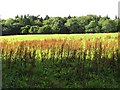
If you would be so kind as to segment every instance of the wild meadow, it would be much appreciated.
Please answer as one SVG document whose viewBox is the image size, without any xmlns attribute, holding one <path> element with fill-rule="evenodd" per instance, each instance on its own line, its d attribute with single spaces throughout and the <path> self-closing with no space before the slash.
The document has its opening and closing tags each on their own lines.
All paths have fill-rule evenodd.
<svg viewBox="0 0 120 90">
<path fill-rule="evenodd" d="M 62 38 L 64 39 L 59 38 L 55 39 L 56 38 L 46 39 L 48 38 L 43 39 L 39 39 L 27 40 L 28 39 L 20 40 L 16 39 L 13 41 L 8 40 L 10 39 L 3 39 L 0 45 L 2 53 L 1 58 L 2 56 L 2 70 L 3 88 L 12 87 L 21 88 L 23 87 L 28 88 L 120 88 L 120 52 L 119 44 L 120 40 L 120 35 L 117 34 L 113 36 L 111 35 L 107 35 L 103 37 L 96 37 L 92 38 L 88 36 L 88 37 L 84 39 L 84 38 L 80 37 L 69 39 L 71 38 Z"/>
</svg>

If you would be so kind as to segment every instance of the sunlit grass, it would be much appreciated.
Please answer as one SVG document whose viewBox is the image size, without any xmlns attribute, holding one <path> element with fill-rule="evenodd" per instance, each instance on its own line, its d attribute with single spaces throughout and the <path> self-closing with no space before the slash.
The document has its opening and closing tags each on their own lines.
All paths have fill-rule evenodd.
<svg viewBox="0 0 120 90">
<path fill-rule="evenodd" d="M 111 36 L 110 39 L 111 39 L 118 36 L 118 33 L 98 33 L 96 34 L 48 34 L 44 35 L 46 34 L 42 35 L 41 34 L 39 35 L 33 35 L 35 34 L 31 35 L 17 35 L 5 36 L 1 36 L 0 39 L 3 40 L 5 39 L 9 41 L 19 40 L 17 41 L 21 40 L 19 41 L 28 40 L 37 40 L 52 39 L 66 39 L 64 38 L 71 39 L 80 39 L 81 38 L 85 40 L 88 38 L 92 39 L 97 38 L 105 38 L 107 35 L 108 37 Z"/>
</svg>

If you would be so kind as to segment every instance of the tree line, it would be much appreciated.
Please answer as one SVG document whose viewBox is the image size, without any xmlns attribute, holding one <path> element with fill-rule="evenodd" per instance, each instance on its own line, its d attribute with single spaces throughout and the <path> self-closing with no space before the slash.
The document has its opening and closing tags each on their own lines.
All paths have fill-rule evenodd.
<svg viewBox="0 0 120 90">
<path fill-rule="evenodd" d="M 3 19 L 0 22 L 1 25 L 2 23 L 2 35 L 10 35 L 27 34 L 66 34 L 83 33 L 105 33 L 118 32 L 118 31 L 120 27 L 120 23 L 119 25 L 120 19 L 116 16 L 114 20 L 110 19 L 110 17 L 106 16 L 102 17 L 100 14 L 99 16 L 95 15 L 78 16 L 70 16 L 70 15 L 67 17 L 50 17 L 47 15 L 46 14 L 45 18 L 40 17 L 40 15 L 36 16 L 32 15 L 27 14 L 29 15 L 25 15 L 15 16 L 15 18 Z"/>
</svg>

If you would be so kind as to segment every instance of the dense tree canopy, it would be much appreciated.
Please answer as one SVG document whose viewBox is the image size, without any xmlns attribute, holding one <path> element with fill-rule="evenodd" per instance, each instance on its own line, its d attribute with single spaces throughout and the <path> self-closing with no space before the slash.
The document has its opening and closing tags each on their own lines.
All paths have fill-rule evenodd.
<svg viewBox="0 0 120 90">
<path fill-rule="evenodd" d="M 118 31 L 120 27 L 120 19 L 117 17 L 113 20 L 108 17 L 109 16 L 103 17 L 94 15 L 90 15 L 77 17 L 75 16 L 73 17 L 69 15 L 68 17 L 49 17 L 47 14 L 45 18 L 40 17 L 40 15 L 36 16 L 30 15 L 29 14 L 27 15 L 15 16 L 15 18 L 4 19 L 0 21 L 0 24 L 2 24 L 2 33 L 3 35 L 24 34 L 34 33 L 45 34 L 62 34 L 79 33 L 105 33 L 114 32 L 118 32 Z"/>
</svg>

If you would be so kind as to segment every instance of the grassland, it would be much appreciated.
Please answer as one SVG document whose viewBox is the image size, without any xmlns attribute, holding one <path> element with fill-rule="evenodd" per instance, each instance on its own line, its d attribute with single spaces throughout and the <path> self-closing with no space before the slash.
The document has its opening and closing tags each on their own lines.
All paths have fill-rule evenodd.
<svg viewBox="0 0 120 90">
<path fill-rule="evenodd" d="M 97 34 L 49 34 L 43 35 L 45 34 L 41 35 L 17 35 L 5 36 L 1 36 L 0 39 L 2 40 L 6 39 L 4 40 L 12 41 L 19 40 L 17 41 L 30 40 L 36 40 L 51 39 L 66 39 L 64 38 L 71 39 L 80 39 L 81 38 L 85 40 L 89 38 L 92 39 L 97 38 L 101 38 L 99 37 L 104 38 L 106 37 L 109 36 L 107 37 L 111 36 L 112 38 L 111 39 L 119 35 L 117 34 L 119 33 L 99 33 Z"/>
<path fill-rule="evenodd" d="M 118 43 L 120 38 L 117 33 L 109 33 L 111 34 L 105 33 L 107 34 L 76 34 L 62 35 L 58 34 L 52 35 L 27 35 L 5 36 L 1 36 L 2 41 L 1 45 L 3 46 L 2 51 L 2 64 L 3 86 L 5 88 L 10 88 L 8 87 L 15 88 L 17 87 L 22 88 L 120 88 L 120 77 L 119 79 L 120 71 L 120 50 L 118 47 Z M 12 42 L 14 43 L 9 43 Z"/>
</svg>

